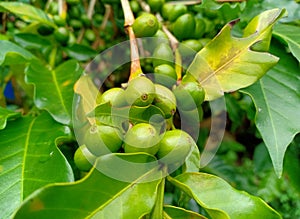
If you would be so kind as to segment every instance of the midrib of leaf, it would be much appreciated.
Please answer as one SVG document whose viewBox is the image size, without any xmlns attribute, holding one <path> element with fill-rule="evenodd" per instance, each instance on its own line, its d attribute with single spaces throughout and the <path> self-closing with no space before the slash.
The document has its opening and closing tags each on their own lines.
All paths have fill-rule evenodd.
<svg viewBox="0 0 300 219">
<path fill-rule="evenodd" d="M 164 219 L 172 219 L 172 217 L 171 217 L 164 211 L 163 213 Z"/>
<path fill-rule="evenodd" d="M 262 80 L 259 81 L 259 82 L 261 85 L 261 89 L 263 96 L 266 105 L 267 111 L 270 117 L 271 127 L 272 127 L 273 135 L 275 139 L 276 154 L 276 158 L 278 155 L 279 150 L 278 152 L 277 136 L 276 133 L 273 119 L 269 106 L 269 102 L 265 93 L 264 88 L 263 90 L 264 85 Z M 257 110 L 259 114 L 259 109 L 257 109 Z"/>
<path fill-rule="evenodd" d="M 55 87 L 58 93 L 59 98 L 65 112 L 68 114 L 68 111 L 64 103 L 64 100 L 62 95 L 61 94 L 61 90 L 59 88 L 59 84 L 57 82 L 57 78 L 55 74 L 55 71 L 51 70 L 52 77 L 54 82 Z"/>
<path fill-rule="evenodd" d="M 23 199 L 24 197 L 23 198 L 24 191 L 23 193 L 24 189 L 24 175 L 26 163 L 26 157 L 28 149 L 30 137 L 31 135 L 31 131 L 34 123 L 37 117 L 33 119 L 30 123 L 29 128 L 28 126 L 27 136 L 25 141 L 24 150 L 23 160 L 21 161 L 23 161 L 21 177 L 22 177 L 21 184 L 21 193 L 20 191 L 21 199 L 19 200 L 25 200 Z"/>
<path fill-rule="evenodd" d="M 215 70 L 208 64 L 207 60 L 205 60 L 206 64 L 211 67 L 209 68 L 212 70 L 212 74 L 209 75 L 201 81 L 204 82 L 211 78 L 211 77 L 215 76 L 222 70 L 230 64 L 236 60 L 236 58 L 240 57 L 243 53 L 244 54 L 250 49 L 251 45 L 252 45 L 257 42 L 261 35 L 262 35 L 273 26 L 271 26 L 267 28 L 262 32 L 260 32 L 260 35 L 259 35 L 248 44 L 243 48 L 245 49 L 240 50 L 240 52 L 235 55 L 225 63 Z M 253 34 L 249 36 L 249 37 L 254 35 Z M 255 52 L 255 51 L 250 50 L 250 51 Z M 235 39 L 234 36 L 233 38 Z"/>
<path fill-rule="evenodd" d="M 87 217 L 86 217 L 87 219 L 92 217 L 93 216 L 99 211 L 101 210 L 108 205 L 117 198 L 123 194 L 127 190 L 132 187 L 132 184 L 136 184 L 141 180 L 152 173 L 152 172 L 157 171 L 157 168 L 153 168 L 153 169 L 149 171 L 135 180 L 131 183 L 128 184 L 128 186 L 126 186 L 113 196 L 106 202 L 99 207 L 97 209 L 90 213 L 91 214 Z"/>
<path fill-rule="evenodd" d="M 283 35 L 278 32 L 275 30 L 274 31 L 274 35 L 277 36 L 281 37 L 282 39 L 286 39 L 296 45 L 297 45 L 298 42 L 295 41 L 287 35 Z M 292 34 L 290 33 L 289 33 L 287 34 Z M 300 46 L 298 46 L 299 47 L 300 49 Z"/>
</svg>

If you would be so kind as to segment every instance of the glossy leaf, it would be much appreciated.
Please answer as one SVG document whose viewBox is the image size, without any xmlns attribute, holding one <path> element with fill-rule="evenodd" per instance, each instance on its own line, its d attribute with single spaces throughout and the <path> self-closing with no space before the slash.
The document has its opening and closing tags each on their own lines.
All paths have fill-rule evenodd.
<svg viewBox="0 0 300 219">
<path fill-rule="evenodd" d="M 73 174 L 71 168 L 66 160 L 56 146 L 58 138 L 70 138 L 70 129 L 57 123 L 45 112 L 37 117 L 26 117 L 20 118 L 14 121 L 10 121 L 5 129 L 0 131 L 0 201 L 0 218 L 9 218 L 12 214 L 19 206 L 24 199 L 37 189 L 54 182 L 66 182 L 73 181 Z"/>
<path fill-rule="evenodd" d="M 8 65 L 18 63 L 18 64 L 22 64 L 25 63 L 34 58 L 34 57 L 31 53 L 19 46 L 11 42 L 4 40 L 0 40 L 0 65 L 4 64 Z"/>
<path fill-rule="evenodd" d="M 7 120 L 10 119 L 16 118 L 20 116 L 21 115 L 20 112 L 15 112 L 11 110 L 4 108 L 0 107 L 0 130 L 5 128 L 7 123 Z"/>
<path fill-rule="evenodd" d="M 23 20 L 27 22 L 31 22 L 35 21 L 49 24 L 50 25 L 54 25 L 45 12 L 40 9 L 28 4 L 23 3 L 19 2 L 0 2 L 0 11 L 7 11 L 18 16 L 19 17 Z"/>
<path fill-rule="evenodd" d="M 116 218 L 139 218 L 144 215 L 149 213 L 155 204 L 157 186 L 160 182 L 161 172 L 156 164 L 148 166 L 147 161 L 154 161 L 154 158 L 144 154 L 136 154 L 132 155 L 126 154 L 109 154 L 99 158 L 96 165 L 97 169 L 93 169 L 86 177 L 81 180 L 74 183 L 62 184 L 56 184 L 50 185 L 39 190 L 27 199 L 14 217 L 16 219 L 20 218 L 24 219 L 41 218 L 45 219 L 62 218 L 66 219 L 83 218 L 95 218 L 99 219 Z M 119 175 L 123 174 L 125 178 L 131 174 L 131 181 L 122 181 L 106 175 L 98 170 L 105 167 L 108 172 L 113 172 Z M 127 164 L 116 167 L 115 159 L 120 159 Z M 140 168 L 135 168 L 135 163 L 146 163 L 146 165 Z M 155 180 L 147 181 L 152 177 L 159 177 Z"/>
<path fill-rule="evenodd" d="M 207 218 L 195 212 L 178 207 L 166 205 L 165 207 L 164 205 L 164 214 L 165 218 L 170 219 L 205 219 Z"/>
<path fill-rule="evenodd" d="M 168 177 L 169 181 L 177 187 L 181 189 L 194 199 L 199 204 L 203 207 L 212 218 L 217 219 L 253 219 L 260 218 L 277 219 L 282 217 L 277 212 L 270 207 L 261 199 L 244 192 L 239 191 L 233 188 L 224 180 L 216 176 L 204 173 L 185 173 L 174 178 Z"/>
<path fill-rule="evenodd" d="M 161 124 L 163 121 L 163 117 L 164 115 L 162 111 L 157 107 L 153 105 L 152 105 L 145 107 L 139 107 L 135 106 L 118 108 L 114 107 L 112 107 L 110 103 L 105 103 L 100 105 L 99 105 L 95 108 L 96 109 L 87 115 L 90 117 L 95 117 L 97 122 L 108 125 L 115 126 L 119 127 L 122 123 L 129 120 L 130 121 L 135 124 L 138 123 L 149 123 L 149 121 L 153 122 L 155 124 Z M 155 118 L 152 116 L 156 116 L 157 120 L 149 120 Z"/>
<path fill-rule="evenodd" d="M 19 34 L 15 34 L 14 37 L 15 42 L 16 42 L 24 48 L 27 49 L 34 49 L 43 50 L 47 49 L 51 47 L 51 42 L 48 40 L 36 34 L 26 33 L 17 33 Z"/>
<path fill-rule="evenodd" d="M 36 61 L 32 62 L 26 70 L 26 82 L 34 84 L 35 88 L 35 95 L 34 100 L 37 107 L 41 109 L 46 109 L 52 116 L 55 120 L 61 123 L 70 125 L 72 116 L 72 106 L 74 94 L 73 87 L 76 81 L 79 77 L 82 71 L 78 63 L 74 60 L 70 60 L 65 62 L 59 66 L 54 70 L 48 69 L 43 63 Z"/>
<path fill-rule="evenodd" d="M 289 48 L 293 55 L 297 58 L 298 62 L 300 62 L 300 28 L 299 26 L 295 26 L 283 24 L 278 24 L 274 26 L 274 28 L 273 35 L 277 38 L 286 42 Z"/>
<path fill-rule="evenodd" d="M 267 46 L 270 40 L 272 27 L 278 19 L 284 15 L 285 11 L 286 10 L 274 9 L 265 12 L 254 18 L 248 25 L 245 30 L 245 38 L 236 38 L 231 35 L 231 24 L 227 24 L 214 39 L 198 52 L 188 69 L 189 76 L 196 78 L 202 85 L 206 92 L 205 100 L 213 100 L 221 96 L 226 92 L 234 91 L 252 84 L 264 75 L 271 67 L 275 65 L 278 59 L 270 54 L 265 52 L 268 49 Z M 252 46 L 258 51 L 252 50 Z"/>
<path fill-rule="evenodd" d="M 291 56 L 282 51 L 282 47 L 278 46 L 277 47 L 273 46 L 271 51 L 275 54 L 280 57 L 279 63 L 266 74 L 263 78 L 253 85 L 244 90 L 246 93 L 250 95 L 253 100 L 256 107 L 256 114 L 255 123 L 269 151 L 275 171 L 279 177 L 281 175 L 284 155 L 287 148 L 295 136 L 300 130 L 300 102 L 299 65 L 297 61 Z"/>
<path fill-rule="evenodd" d="M 78 116 L 82 116 L 84 119 L 86 116 L 86 114 L 90 112 L 96 107 L 97 101 L 100 98 L 101 94 L 93 82 L 90 76 L 88 75 L 82 75 L 77 81 L 74 86 L 74 90 L 76 94 L 80 95 L 80 99 L 76 100 L 79 105 L 79 107 L 76 113 L 78 118 Z M 95 124 L 95 118 L 88 118 L 90 124 Z M 80 112 L 78 111 L 81 110 Z"/>
<path fill-rule="evenodd" d="M 200 153 L 197 144 L 194 143 L 192 146 L 193 147 L 190 154 L 187 157 L 183 167 L 185 172 L 198 172 L 200 168 Z"/>
<path fill-rule="evenodd" d="M 95 58 L 98 54 L 97 52 L 89 47 L 83 45 L 77 44 L 75 44 L 69 47 L 64 48 L 64 50 L 68 56 L 75 59 L 79 61 L 86 61 Z"/>
</svg>

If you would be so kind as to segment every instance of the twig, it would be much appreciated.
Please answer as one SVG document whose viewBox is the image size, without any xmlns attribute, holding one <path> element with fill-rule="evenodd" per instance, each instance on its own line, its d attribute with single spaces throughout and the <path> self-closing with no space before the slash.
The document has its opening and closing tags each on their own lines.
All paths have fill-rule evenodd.
<svg viewBox="0 0 300 219">
<path fill-rule="evenodd" d="M 192 5 L 202 3 L 202 0 L 192 0 L 188 1 L 172 1 L 166 3 L 168 4 L 177 4 Z M 216 0 L 217 3 L 222 3 L 229 2 L 227 3 L 234 2 L 239 2 L 248 1 L 246 0 Z"/>
<path fill-rule="evenodd" d="M 148 12 L 152 11 L 150 10 L 150 6 L 142 0 L 138 0 L 138 2 L 140 5 L 143 11 Z"/>
<path fill-rule="evenodd" d="M 67 12 L 66 13 L 67 9 L 67 5 L 65 1 L 63 0 L 58 0 L 58 12 L 60 17 L 64 19 L 66 18 Z"/>
<path fill-rule="evenodd" d="M 131 59 L 131 67 L 130 72 L 129 81 L 134 78 L 141 74 L 142 72 L 140 63 L 139 56 L 138 48 L 136 38 L 133 31 L 132 26 L 132 25 L 134 21 L 134 16 L 131 10 L 128 0 L 121 0 L 122 7 L 124 14 L 125 21 L 124 23 L 124 27 L 126 30 L 129 36 L 130 41 Z"/>
<path fill-rule="evenodd" d="M 110 17 L 112 13 L 112 9 L 111 5 L 107 4 L 103 5 L 105 6 L 105 12 L 102 23 L 101 24 L 100 29 L 103 30 L 104 30 Z"/>
<path fill-rule="evenodd" d="M 91 19 L 94 11 L 95 3 L 96 5 L 96 0 L 91 0 L 88 7 L 87 16 L 90 20 Z"/>
</svg>

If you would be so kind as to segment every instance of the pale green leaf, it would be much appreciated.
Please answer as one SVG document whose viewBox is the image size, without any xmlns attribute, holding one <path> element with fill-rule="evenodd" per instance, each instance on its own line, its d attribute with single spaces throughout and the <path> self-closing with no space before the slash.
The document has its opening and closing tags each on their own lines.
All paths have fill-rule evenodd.
<svg viewBox="0 0 300 219">
<path fill-rule="evenodd" d="M 195 212 L 178 207 L 166 205 L 165 207 L 164 205 L 164 213 L 165 219 L 205 219 L 207 218 Z"/>
<path fill-rule="evenodd" d="M 225 25 L 218 35 L 200 51 L 197 54 L 188 69 L 189 75 L 185 78 L 194 77 L 199 81 L 206 91 L 206 100 L 213 100 L 222 96 L 226 92 L 234 91 L 252 84 L 264 75 L 271 67 L 275 65 L 278 60 L 279 59 L 270 54 L 265 52 L 271 36 L 272 27 L 278 19 L 284 15 L 285 11 L 286 10 L 274 9 L 265 12 L 254 18 L 248 25 L 245 30 L 245 38 L 238 38 L 231 36 L 231 24 Z M 258 51 L 251 50 L 254 47 Z"/>
<path fill-rule="evenodd" d="M 297 58 L 298 62 L 300 62 L 300 28 L 299 26 L 295 26 L 283 24 L 278 24 L 274 26 L 274 28 L 273 35 L 277 38 L 286 42 L 289 48 L 293 55 Z"/>
<path fill-rule="evenodd" d="M 30 22 L 35 21 L 43 23 L 46 23 L 50 25 L 55 25 L 44 11 L 38 8 L 31 5 L 19 2 L 0 2 L 0 11 L 7 11 L 11 13 L 16 15 L 22 19 L 22 20 Z"/>
<path fill-rule="evenodd" d="M 74 86 L 74 92 L 79 95 L 81 96 L 76 99 L 80 99 L 76 113 L 77 118 L 81 117 L 81 118 L 89 120 L 90 124 L 95 124 L 95 118 L 86 118 L 86 114 L 90 112 L 95 108 L 98 101 L 96 100 L 100 99 L 101 94 L 97 87 L 96 87 L 94 83 L 89 75 L 82 75 L 76 82 Z"/>
<path fill-rule="evenodd" d="M 187 157 L 185 162 L 183 166 L 184 170 L 184 172 L 198 172 L 200 168 L 200 153 L 197 144 L 193 143 L 191 152 Z"/>
<path fill-rule="evenodd" d="M 19 46 L 9 41 L 4 40 L 0 40 L 0 65 L 5 64 L 7 65 L 12 64 L 21 64 L 25 63 L 34 58 L 34 57 L 31 53 Z"/>
<path fill-rule="evenodd" d="M 224 180 L 216 176 L 204 173 L 185 173 L 174 178 L 168 177 L 169 181 L 195 199 L 195 201 L 203 207 L 212 218 L 217 219 L 255 219 L 259 218 L 278 219 L 282 217 L 261 199 L 244 192 L 239 191 L 233 188 Z"/>
<path fill-rule="evenodd" d="M 0 131 L 0 214 L 0 218 L 9 218 L 24 199 L 37 189 L 54 182 L 60 182 L 73 181 L 73 174 L 70 166 L 65 158 L 61 153 L 56 146 L 58 138 L 70 138 L 70 129 L 57 123 L 45 112 L 37 117 L 31 117 L 29 116 L 10 121 L 5 129 Z"/>
<path fill-rule="evenodd" d="M 16 219 L 27 219 L 41 218 L 45 219 L 62 218 L 66 219 L 83 218 L 108 219 L 121 218 L 127 219 L 134 218 L 139 218 L 147 214 L 149 214 L 155 203 L 157 187 L 161 180 L 161 173 L 154 157 L 144 154 L 109 154 L 99 158 L 96 164 L 96 168 L 91 171 L 86 177 L 79 181 L 72 183 L 56 184 L 50 185 L 39 190 L 29 197 L 24 203 L 14 217 Z M 98 170 L 103 170 L 103 168 L 109 173 L 115 173 L 117 177 L 109 176 Z M 118 165 L 118 159 L 122 160 L 125 165 Z M 137 163 L 143 163 L 146 164 L 137 168 Z M 124 177 L 128 180 L 123 181 L 119 179 Z M 155 162 L 154 166 L 146 162 Z"/>
<path fill-rule="evenodd" d="M 82 70 L 77 62 L 73 60 L 65 62 L 59 66 L 54 70 L 48 69 L 42 62 L 36 61 L 31 62 L 25 72 L 26 75 L 25 82 L 34 84 L 35 88 L 35 94 L 34 100 L 37 107 L 41 109 L 46 109 L 53 117 L 57 121 L 61 123 L 70 125 L 72 116 L 72 108 L 74 93 L 73 88 L 75 83 L 81 74 Z"/>
<path fill-rule="evenodd" d="M 20 112 L 15 112 L 11 110 L 4 108 L 0 107 L 0 130 L 5 128 L 7 123 L 7 120 L 10 119 L 16 118 L 20 116 L 21 115 Z"/>
<path fill-rule="evenodd" d="M 263 78 L 253 85 L 245 89 L 245 92 L 250 95 L 253 100 L 256 107 L 256 114 L 255 123 L 269 151 L 273 164 L 275 170 L 278 176 L 281 176 L 284 156 L 286 150 L 296 134 L 300 131 L 300 91 L 299 74 L 300 70 L 298 62 L 291 56 L 283 52 L 284 50 L 278 44 L 277 47 L 273 46 L 271 51 L 275 54 L 280 57 L 279 63 L 266 74 Z"/>
</svg>

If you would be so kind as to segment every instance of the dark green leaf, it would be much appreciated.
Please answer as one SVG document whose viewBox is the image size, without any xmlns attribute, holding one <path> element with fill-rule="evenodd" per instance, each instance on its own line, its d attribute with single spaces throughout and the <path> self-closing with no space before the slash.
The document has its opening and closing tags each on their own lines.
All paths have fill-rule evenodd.
<svg viewBox="0 0 300 219">
<path fill-rule="evenodd" d="M 6 128 L 0 131 L 0 140 L 1 138 L 0 148 L 0 218 L 9 218 L 12 214 L 19 206 L 24 199 L 37 189 L 54 182 L 66 182 L 73 181 L 73 173 L 68 163 L 56 146 L 58 138 L 70 138 L 70 129 L 57 123 L 45 112 L 37 117 L 32 117 L 28 116 L 9 122 Z"/>
<path fill-rule="evenodd" d="M 15 112 L 11 110 L 9 110 L 5 108 L 0 107 L 0 130 L 5 128 L 6 126 L 7 120 L 10 119 L 16 118 L 20 116 L 21 115 L 20 112 Z"/>
<path fill-rule="evenodd" d="M 280 39 L 286 42 L 289 48 L 293 55 L 297 58 L 298 62 L 300 62 L 300 28 L 299 26 L 295 26 L 282 24 L 278 24 L 274 26 L 274 29 L 273 33 L 275 37 Z"/>
<path fill-rule="evenodd" d="M 51 47 L 51 43 L 47 39 L 43 38 L 36 34 L 26 33 L 19 33 L 14 35 L 14 40 L 25 49 L 34 49 L 43 50 L 48 48 Z"/>
<path fill-rule="evenodd" d="M 46 23 L 50 25 L 54 25 L 54 24 L 49 18 L 45 12 L 38 8 L 31 5 L 19 2 L 0 2 L 0 11 L 7 11 L 14 14 L 18 16 L 25 21 L 31 22 L 35 21 L 43 23 Z"/>
<path fill-rule="evenodd" d="M 250 95 L 253 100 L 256 107 L 256 114 L 255 123 L 269 151 L 273 164 L 275 170 L 278 176 L 281 176 L 284 155 L 287 148 L 295 136 L 300 130 L 300 95 L 299 72 L 299 64 L 293 57 L 283 52 L 281 46 L 273 46 L 271 51 L 275 54 L 280 57 L 279 63 L 273 68 L 259 81 L 250 87 L 246 88 L 245 92 Z"/>
<path fill-rule="evenodd" d="M 86 61 L 95 58 L 98 54 L 96 51 L 87 46 L 82 45 L 78 44 L 75 44 L 69 47 L 64 48 L 64 50 L 67 54 L 70 57 L 75 59 L 79 61 Z"/>
<path fill-rule="evenodd" d="M 73 88 L 76 81 L 79 77 L 82 72 L 82 70 L 79 65 L 75 60 L 70 60 L 65 62 L 59 66 L 54 70 L 50 70 L 42 63 L 38 61 L 32 62 L 26 70 L 26 83 L 33 83 L 35 87 L 35 96 L 34 100 L 37 107 L 41 109 L 46 109 L 53 117 L 57 121 L 61 123 L 70 125 L 72 116 L 72 108 L 74 93 Z"/>
<path fill-rule="evenodd" d="M 259 218 L 278 219 L 282 217 L 279 214 L 266 204 L 262 199 L 234 189 L 228 183 L 216 176 L 204 173 L 185 173 L 174 178 L 168 177 L 169 181 L 185 192 L 204 208 L 213 219 L 255 219 Z"/>
<path fill-rule="evenodd" d="M 21 64 L 25 63 L 34 58 L 34 57 L 31 53 L 17 45 L 11 42 L 4 40 L 0 40 L 0 65 L 4 64 L 8 65 L 13 64 Z"/>
<path fill-rule="evenodd" d="M 166 205 L 165 207 L 164 205 L 164 215 L 166 219 L 205 219 L 207 218 L 195 212 L 178 207 Z"/>
<path fill-rule="evenodd" d="M 79 218 L 96 218 L 100 219 L 117 218 L 139 218 L 144 215 L 149 213 L 155 204 L 157 186 L 160 182 L 161 173 L 156 162 L 153 157 L 145 154 L 109 154 L 99 158 L 95 168 L 82 180 L 74 183 L 50 185 L 39 190 L 27 199 L 17 213 L 14 218 L 30 219 L 37 218 L 49 219 L 58 218 L 70 219 Z M 139 167 L 136 164 L 145 164 Z M 115 177 L 108 174 L 116 174 Z M 152 162 L 153 164 L 146 162 Z"/>
</svg>

